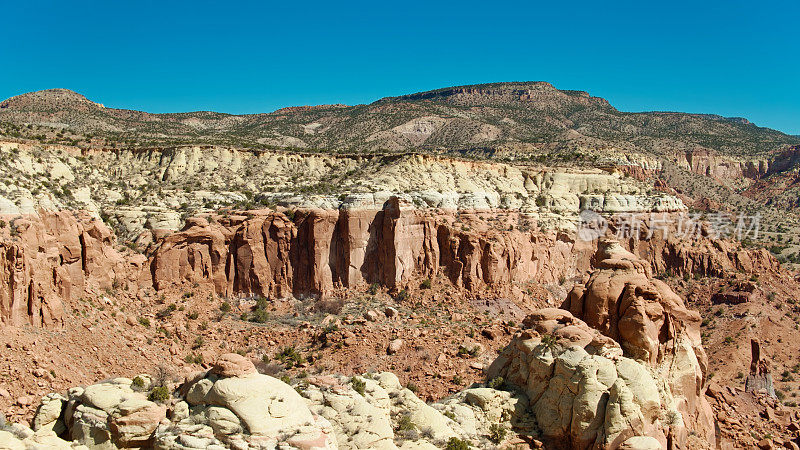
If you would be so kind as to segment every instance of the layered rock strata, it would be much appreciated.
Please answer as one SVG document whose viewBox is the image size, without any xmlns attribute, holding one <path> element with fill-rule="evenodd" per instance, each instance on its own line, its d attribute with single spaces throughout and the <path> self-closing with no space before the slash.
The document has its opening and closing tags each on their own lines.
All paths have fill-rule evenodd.
<svg viewBox="0 0 800 450">
<path fill-rule="evenodd" d="M 413 281 L 437 277 L 471 293 L 492 292 L 496 295 L 524 297 L 519 287 L 527 282 L 554 283 L 589 272 L 597 243 L 583 241 L 563 232 L 540 231 L 536 223 L 523 213 L 418 210 L 393 197 L 381 209 L 301 210 L 286 211 L 256 210 L 233 214 L 189 218 L 181 231 L 152 230 L 144 253 L 116 250 L 112 231 L 101 222 L 82 212 L 41 213 L 37 216 L 6 216 L 0 235 L 0 323 L 7 325 L 57 326 L 62 322 L 66 305 L 88 292 L 121 287 L 131 292 L 150 287 L 160 290 L 178 289 L 185 285 L 203 285 L 223 296 L 301 297 L 309 295 L 323 297 L 339 288 L 356 288 L 375 283 L 399 291 Z M 677 275 L 720 276 L 733 271 L 758 272 L 778 270 L 778 262 L 764 249 L 750 250 L 730 241 L 715 240 L 706 234 L 689 240 L 655 233 L 652 237 L 644 230 L 621 243 L 657 272 Z"/>
</svg>

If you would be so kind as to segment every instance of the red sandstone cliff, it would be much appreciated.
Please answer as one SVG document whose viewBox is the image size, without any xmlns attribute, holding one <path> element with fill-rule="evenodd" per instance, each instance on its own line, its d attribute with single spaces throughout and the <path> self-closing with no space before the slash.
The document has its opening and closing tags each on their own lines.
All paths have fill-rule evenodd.
<svg viewBox="0 0 800 450">
<path fill-rule="evenodd" d="M 400 290 L 408 283 L 425 278 L 444 277 L 456 286 L 476 294 L 490 291 L 498 295 L 508 295 L 528 281 L 549 283 L 589 272 L 596 244 L 577 240 L 564 233 L 529 231 L 517 213 L 452 212 L 406 208 L 393 198 L 380 210 L 308 210 L 286 214 L 269 210 L 249 211 L 240 215 L 213 215 L 188 219 L 183 230 L 173 233 L 154 232 L 157 237 L 145 255 L 134 253 L 122 254 L 114 249 L 112 232 L 102 223 L 81 212 L 41 213 L 41 217 L 6 218 L 9 224 L 0 234 L 0 320 L 5 324 L 58 325 L 64 312 L 61 302 L 80 297 L 86 288 L 105 289 L 114 286 L 151 286 L 158 290 L 180 287 L 183 283 L 207 285 L 222 296 L 256 295 L 275 297 L 312 295 L 323 296 L 340 287 L 350 288 L 374 283 Z M 652 238 L 634 237 L 622 244 L 649 264 L 654 273 L 666 272 L 712 276 L 734 271 L 776 271 L 778 262 L 765 250 L 747 250 L 734 243 L 701 238 L 696 240 L 664 239 L 657 234 Z"/>
<path fill-rule="evenodd" d="M 2 219 L 3 226 L 0 232 L 0 324 L 16 326 L 21 325 L 47 326 L 60 325 L 64 314 L 64 303 L 79 298 L 86 289 L 109 289 L 117 283 L 128 282 L 127 276 L 139 271 L 146 259 L 143 255 L 132 255 L 126 259 L 113 248 L 113 232 L 101 222 L 85 214 L 66 212 L 44 213 L 39 217 L 6 217 Z"/>
<path fill-rule="evenodd" d="M 477 293 L 489 287 L 498 292 L 506 292 L 516 283 L 531 281 L 550 282 L 589 271 L 596 244 L 574 239 L 563 233 L 533 231 L 494 221 L 493 215 L 458 213 L 404 208 L 394 198 L 381 210 L 297 211 L 290 220 L 285 214 L 267 210 L 248 212 L 248 216 L 216 216 L 188 221 L 185 229 L 167 237 L 154 249 L 151 259 L 152 281 L 156 288 L 162 289 L 180 282 L 212 283 L 216 292 L 225 295 L 322 295 L 338 287 L 351 287 L 373 283 L 399 289 L 412 280 L 443 276 L 456 286 Z M 654 273 L 669 272 L 678 275 L 720 276 L 726 273 L 777 270 L 778 262 L 765 249 L 751 250 L 732 242 L 712 240 L 704 236 L 689 241 L 670 236 L 666 240 L 658 233 L 648 240 L 642 235 L 630 238 L 622 244 L 649 263 Z"/>
</svg>

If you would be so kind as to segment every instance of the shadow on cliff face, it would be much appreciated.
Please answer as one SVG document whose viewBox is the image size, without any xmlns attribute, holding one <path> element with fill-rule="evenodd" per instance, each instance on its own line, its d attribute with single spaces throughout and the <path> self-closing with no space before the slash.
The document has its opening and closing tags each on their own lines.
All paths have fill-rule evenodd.
<svg viewBox="0 0 800 450">
<path fill-rule="evenodd" d="M 380 284 L 384 281 L 382 278 L 382 259 L 379 254 L 383 239 L 383 233 L 384 223 L 388 201 L 384 205 L 384 209 L 376 213 L 374 219 L 368 226 L 368 238 L 364 255 L 363 264 L 359 269 L 362 277 L 369 283 L 376 283 Z"/>
</svg>

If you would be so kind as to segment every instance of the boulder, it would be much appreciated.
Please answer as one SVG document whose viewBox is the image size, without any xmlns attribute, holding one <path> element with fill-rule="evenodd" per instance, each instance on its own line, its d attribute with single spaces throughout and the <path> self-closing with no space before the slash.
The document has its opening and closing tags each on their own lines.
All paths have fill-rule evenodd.
<svg viewBox="0 0 800 450">
<path fill-rule="evenodd" d="M 59 394 L 51 393 L 43 397 L 34 417 L 32 424 L 33 430 L 38 431 L 44 429 L 50 429 L 57 435 L 62 434 L 66 429 L 63 419 L 63 410 L 68 399 Z"/>
<path fill-rule="evenodd" d="M 252 361 L 241 355 L 233 353 L 228 353 L 220 356 L 215 362 L 210 372 L 221 377 L 239 377 L 256 373 L 256 368 Z"/>
<path fill-rule="evenodd" d="M 89 450 L 89 448 L 78 443 L 66 441 L 58 437 L 52 429 L 44 428 L 34 431 L 22 425 L 16 424 L 0 429 L 0 449 L 7 450 Z"/>
<path fill-rule="evenodd" d="M 144 447 L 152 442 L 154 432 L 161 420 L 166 417 L 166 407 L 138 397 L 132 397 L 124 400 L 114 407 L 110 413 L 108 427 L 113 440 L 118 447 Z"/>
<path fill-rule="evenodd" d="M 74 442 L 85 445 L 92 449 L 104 449 L 113 450 L 118 448 L 139 447 L 151 445 L 153 441 L 153 434 L 160 422 L 166 418 L 166 407 L 148 400 L 146 394 L 133 389 L 131 378 L 116 378 L 82 388 L 73 388 L 69 390 L 63 413 L 63 419 L 66 429 Z M 45 413 L 57 399 L 43 400 L 35 420 L 41 417 L 40 422 L 45 423 Z M 150 379 L 146 374 L 141 378 Z"/>
<path fill-rule="evenodd" d="M 395 354 L 401 350 L 405 342 L 401 339 L 395 339 L 391 341 L 390 341 L 387 347 L 387 352 L 390 356 L 391 355 Z"/>
<path fill-rule="evenodd" d="M 161 449 L 214 448 L 272 448 L 276 447 L 306 449 L 337 449 L 331 426 L 325 419 L 312 414 L 302 397 L 290 386 L 272 377 L 256 373 L 252 362 L 239 355 L 227 354 L 221 356 L 210 371 L 190 377 L 178 392 L 186 392 L 185 403 L 189 414 L 176 411 L 173 424 L 159 428 L 155 434 L 155 448 Z"/>
</svg>

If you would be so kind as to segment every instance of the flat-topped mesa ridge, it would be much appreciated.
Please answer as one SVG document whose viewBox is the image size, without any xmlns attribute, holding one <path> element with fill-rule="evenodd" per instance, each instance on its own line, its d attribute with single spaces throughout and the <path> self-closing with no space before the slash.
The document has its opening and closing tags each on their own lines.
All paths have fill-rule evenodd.
<svg viewBox="0 0 800 450">
<path fill-rule="evenodd" d="M 568 110 L 578 107 L 590 107 L 602 110 L 616 111 L 607 101 L 599 97 L 594 97 L 582 91 L 557 90 L 553 85 L 547 82 L 509 82 L 478 85 L 458 86 L 381 99 L 376 104 L 426 100 L 431 101 L 438 101 L 463 105 L 504 104 L 518 104 L 523 103 L 528 107 L 535 109 L 559 109 Z"/>
<path fill-rule="evenodd" d="M 590 150 L 622 145 L 629 153 L 666 155 L 677 149 L 704 148 L 735 156 L 763 155 L 787 145 L 798 145 L 800 138 L 755 125 L 739 118 L 727 118 L 715 115 L 652 111 L 631 113 L 617 110 L 606 100 L 579 90 L 561 90 L 546 82 L 522 82 L 491 83 L 450 87 L 380 99 L 372 103 L 351 106 L 335 105 L 284 108 L 273 113 L 231 114 L 203 111 L 158 114 L 141 111 L 107 108 L 66 90 L 52 90 L 28 93 L 0 101 L 0 124 L 0 134 L 29 142 L 56 141 L 76 141 L 85 147 L 108 148 L 122 143 L 135 147 L 176 143 L 237 145 L 253 148 L 302 148 L 365 153 L 388 150 L 401 151 L 423 148 L 434 151 L 456 152 L 486 149 L 492 151 L 509 144 L 553 144 L 562 151 L 571 148 Z"/>
</svg>

